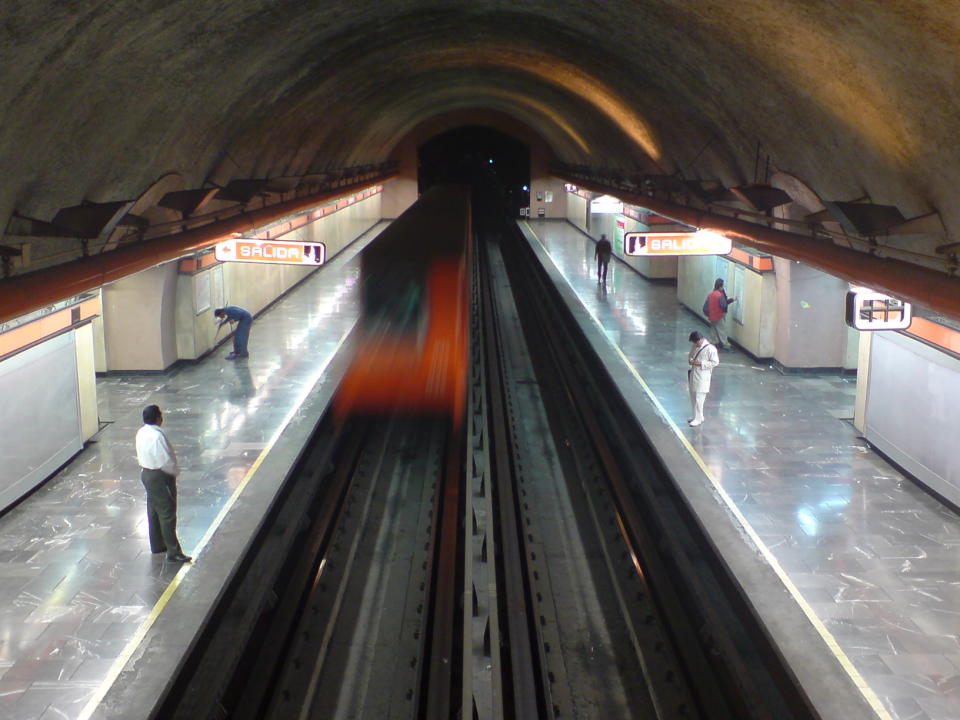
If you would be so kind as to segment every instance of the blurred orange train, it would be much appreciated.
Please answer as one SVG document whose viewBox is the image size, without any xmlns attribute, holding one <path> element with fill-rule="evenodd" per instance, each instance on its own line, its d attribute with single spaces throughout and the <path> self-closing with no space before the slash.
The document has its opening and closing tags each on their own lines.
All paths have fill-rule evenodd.
<svg viewBox="0 0 960 720">
<path fill-rule="evenodd" d="M 470 187 L 449 185 L 431 188 L 373 241 L 361 254 L 361 316 L 352 340 L 354 353 L 352 363 L 339 387 L 334 403 L 335 411 L 341 419 L 349 415 L 381 415 L 394 412 L 448 416 L 459 427 L 465 410 L 467 378 L 469 366 L 469 291 L 472 244 Z"/>
</svg>

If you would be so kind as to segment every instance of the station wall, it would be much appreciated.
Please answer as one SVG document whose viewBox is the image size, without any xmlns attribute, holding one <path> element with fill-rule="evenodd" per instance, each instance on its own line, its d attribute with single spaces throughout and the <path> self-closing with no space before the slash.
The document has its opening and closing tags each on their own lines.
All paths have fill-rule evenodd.
<svg viewBox="0 0 960 720">
<path fill-rule="evenodd" d="M 954 504 L 960 506 L 960 457 L 955 450 L 956 439 L 950 429 L 960 427 L 960 358 L 900 332 L 863 332 L 863 357 L 868 360 L 868 382 L 858 383 L 861 415 L 857 419 L 866 439 L 921 482 Z"/>
<path fill-rule="evenodd" d="M 256 314 L 315 271 L 312 267 L 242 263 L 218 263 L 195 272 L 181 273 L 175 260 L 103 287 L 105 366 L 100 372 L 162 372 L 179 359 L 194 360 L 203 356 L 228 335 L 224 328 L 218 335 L 213 310 L 224 305 L 239 305 Z M 283 236 L 287 240 L 324 242 L 329 260 L 381 219 L 381 197 L 378 193 L 314 221 Z"/>
<path fill-rule="evenodd" d="M 646 224 L 624 215 L 591 213 L 590 218 L 590 225 L 593 230 L 591 235 L 598 237 L 605 233 L 612 244 L 614 255 L 648 279 L 660 280 L 673 279 L 677 278 L 678 270 L 678 257 L 650 257 L 628 256 L 624 254 L 624 234 L 628 232 L 644 232 L 650 229 Z"/>
<path fill-rule="evenodd" d="M 589 225 L 590 219 L 588 213 L 588 202 L 586 198 L 574 193 L 565 193 L 568 195 L 567 200 L 567 206 L 566 219 L 572 224 L 587 234 L 591 234 Z"/>
<path fill-rule="evenodd" d="M 0 455 L 4 460 L 0 475 L 0 512 L 31 491 L 57 469 L 83 448 L 83 442 L 97 430 L 96 391 L 92 357 L 93 334 L 91 324 L 87 323 L 21 351 L 0 363 L 0 393 L 4 407 L 11 411 L 0 413 Z"/>
<path fill-rule="evenodd" d="M 177 309 L 178 346 L 180 359 L 196 359 L 213 349 L 215 341 L 223 340 L 227 334 L 223 329 L 218 335 L 213 310 L 224 305 L 239 305 L 255 315 L 316 270 L 314 268 L 283 265 L 276 266 L 242 263 L 223 263 L 191 275 L 180 275 Z M 321 242 L 325 244 L 328 261 L 378 221 L 381 217 L 382 195 L 377 194 L 317 220 L 284 236 L 288 240 L 302 242 Z M 209 293 L 197 293 L 196 288 L 201 285 L 209 286 Z M 202 296 L 208 296 L 208 302 L 198 305 Z M 202 277 L 203 273 L 210 273 L 208 278 Z"/>
<path fill-rule="evenodd" d="M 689 309 L 708 322 L 702 311 L 704 300 L 713 289 L 716 278 L 723 278 L 728 296 L 737 298 L 737 303 L 731 305 L 727 315 L 725 329 L 730 338 L 754 356 L 762 358 L 775 357 L 775 331 L 778 323 L 776 278 L 773 272 L 759 272 L 718 256 L 681 257 L 678 268 L 678 299 Z"/>
<path fill-rule="evenodd" d="M 80 428 L 82 441 L 89 440 L 99 429 L 99 415 L 97 401 L 95 348 L 96 340 L 94 322 L 75 329 L 75 344 Z"/>
<path fill-rule="evenodd" d="M 674 257 L 662 258 L 650 258 L 627 256 L 623 253 L 623 234 L 627 232 L 644 231 L 649 229 L 644 223 L 623 215 L 589 212 L 589 201 L 581 195 L 563 190 L 566 201 L 565 219 L 596 240 L 605 233 L 613 246 L 614 255 L 648 279 L 664 280 L 677 278 L 678 259 Z M 618 226 L 618 222 L 623 222 L 623 227 Z"/>
<path fill-rule="evenodd" d="M 568 204 L 570 194 L 566 192 L 564 182 L 550 175 L 547 159 L 539 146 L 533 146 L 531 150 L 530 210 L 532 219 L 561 220 L 567 218 L 570 211 Z"/>
<path fill-rule="evenodd" d="M 212 349 L 217 329 L 211 313 L 215 307 L 228 303 L 241 305 L 257 313 L 317 269 L 309 267 L 230 263 L 212 265 L 197 273 L 179 273 L 179 260 L 142 271 L 101 288 L 98 293 L 56 311 L 21 323 L 2 336 L 9 342 L 0 345 L 0 397 L 9 412 L 0 412 L 0 457 L 4 458 L 0 478 L 0 512 L 22 498 L 80 450 L 99 429 L 96 373 L 107 371 L 163 371 L 179 359 L 193 359 Z M 325 243 L 329 260 L 381 219 L 381 195 L 376 193 L 283 236 L 290 239 Z M 18 344 L 15 337 L 30 334 Z"/>
<path fill-rule="evenodd" d="M 845 324 L 845 300 L 849 285 L 846 281 L 822 272 L 808 265 L 791 260 L 774 258 L 777 289 L 778 316 L 789 320 L 777 324 L 774 357 L 784 366 L 792 368 L 834 368 L 853 369 L 857 367 L 855 354 L 858 342 L 857 332 Z"/>
<path fill-rule="evenodd" d="M 623 254 L 623 237 L 626 232 L 651 230 L 645 223 L 627 215 L 590 213 L 588 199 L 575 192 L 566 192 L 566 220 L 596 240 L 603 233 L 610 239 L 615 255 L 648 279 L 677 279 L 677 299 L 706 322 L 702 306 L 716 279 L 723 277 L 728 296 L 739 298 L 726 317 L 726 331 L 730 338 L 755 357 L 775 359 L 782 367 L 793 370 L 819 370 L 856 369 L 858 361 L 858 334 L 846 326 L 844 320 L 844 299 L 848 286 L 846 282 L 805 265 L 774 257 L 774 271 L 726 257 L 708 256 L 654 258 L 628 257 Z"/>
<path fill-rule="evenodd" d="M 143 371 L 163 370 L 177 360 L 175 309 L 177 282 L 177 262 L 173 261 L 121 279 L 104 287 L 102 291 L 104 336 L 107 370 Z"/>
</svg>

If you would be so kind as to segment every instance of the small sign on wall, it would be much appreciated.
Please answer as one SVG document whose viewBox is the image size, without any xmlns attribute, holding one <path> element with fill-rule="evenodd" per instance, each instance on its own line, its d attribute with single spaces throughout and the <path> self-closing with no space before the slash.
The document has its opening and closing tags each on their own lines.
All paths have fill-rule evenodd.
<svg viewBox="0 0 960 720">
<path fill-rule="evenodd" d="M 629 256 L 661 256 L 726 255 L 732 251 L 732 241 L 726 237 L 709 231 L 699 231 L 690 233 L 652 233 L 630 232 L 624 235 L 624 253 Z"/>
<path fill-rule="evenodd" d="M 215 250 L 216 260 L 223 261 L 303 265 L 321 265 L 325 260 L 325 246 L 322 242 L 308 243 L 273 241 L 245 238 L 233 238 L 217 243 Z"/>
<path fill-rule="evenodd" d="M 862 331 L 895 330 L 903 330 L 909 328 L 912 323 L 912 305 L 884 294 L 865 289 L 856 289 L 848 292 L 846 298 L 846 325 Z"/>
</svg>

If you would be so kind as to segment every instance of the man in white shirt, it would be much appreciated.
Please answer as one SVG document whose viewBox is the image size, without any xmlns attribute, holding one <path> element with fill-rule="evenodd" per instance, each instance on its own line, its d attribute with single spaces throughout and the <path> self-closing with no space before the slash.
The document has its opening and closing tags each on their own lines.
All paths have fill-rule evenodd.
<svg viewBox="0 0 960 720">
<path fill-rule="evenodd" d="M 693 428 L 702 425 L 704 421 L 703 409 L 705 398 L 710 389 L 712 369 L 719 364 L 719 356 L 717 350 L 701 333 L 694 331 L 688 336 L 692 345 L 688 358 L 688 386 L 693 416 L 687 423 Z"/>
<path fill-rule="evenodd" d="M 153 553 L 166 552 L 166 560 L 170 562 L 189 562 L 193 559 L 183 553 L 176 531 L 176 515 L 177 497 L 176 478 L 179 473 L 175 452 L 160 427 L 162 423 L 162 413 L 158 405 L 149 405 L 142 412 L 144 424 L 136 433 L 136 449 L 138 462 L 142 468 L 141 479 L 146 491 L 150 546 Z"/>
</svg>

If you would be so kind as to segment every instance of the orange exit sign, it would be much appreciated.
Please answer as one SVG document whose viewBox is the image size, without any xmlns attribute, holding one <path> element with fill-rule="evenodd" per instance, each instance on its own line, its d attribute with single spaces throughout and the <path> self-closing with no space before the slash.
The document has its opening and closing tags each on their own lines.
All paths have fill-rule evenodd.
<svg viewBox="0 0 960 720">
<path fill-rule="evenodd" d="M 217 261 L 246 262 L 303 265 L 321 265 L 325 260 L 325 245 L 321 243 L 304 243 L 242 238 L 233 238 L 217 243 L 215 250 Z"/>
<path fill-rule="evenodd" d="M 687 233 L 650 233 L 632 232 L 624 234 L 624 251 L 627 256 L 727 255 L 732 251 L 732 241 L 728 238 L 713 232 L 702 231 Z"/>
</svg>

